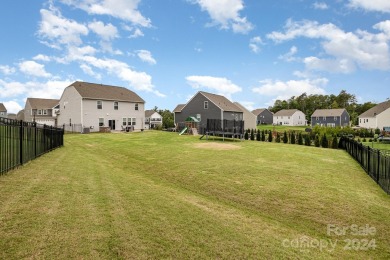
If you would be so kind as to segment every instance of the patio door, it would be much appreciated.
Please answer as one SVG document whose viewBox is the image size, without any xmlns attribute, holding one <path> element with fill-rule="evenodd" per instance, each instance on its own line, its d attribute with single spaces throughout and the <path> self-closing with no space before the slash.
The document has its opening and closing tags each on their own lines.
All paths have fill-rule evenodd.
<svg viewBox="0 0 390 260">
<path fill-rule="evenodd" d="M 110 130 L 115 130 L 115 120 L 109 120 L 109 127 L 112 129 Z"/>
</svg>

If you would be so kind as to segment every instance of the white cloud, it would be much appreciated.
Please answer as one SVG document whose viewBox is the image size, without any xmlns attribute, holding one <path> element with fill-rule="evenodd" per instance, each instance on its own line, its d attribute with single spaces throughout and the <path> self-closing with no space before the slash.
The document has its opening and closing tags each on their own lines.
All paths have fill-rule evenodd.
<svg viewBox="0 0 390 260">
<path fill-rule="evenodd" d="M 310 65 L 314 68 L 327 70 L 328 67 L 333 69 L 329 71 L 345 73 L 352 72 L 356 66 L 362 69 L 373 70 L 390 70 L 389 34 L 390 25 L 386 22 L 376 24 L 373 28 L 382 31 L 376 34 L 370 33 L 366 31 L 358 30 L 355 32 L 345 32 L 332 24 L 319 24 L 318 22 L 305 20 L 300 22 L 296 22 L 288 20 L 285 27 L 285 32 L 273 32 L 267 35 L 268 38 L 278 43 L 294 39 L 300 37 L 305 37 L 311 39 L 318 39 L 322 40 L 321 44 L 325 52 L 330 57 L 322 59 L 310 57 L 306 58 L 305 63 Z"/>
<path fill-rule="evenodd" d="M 327 85 L 328 81 L 326 78 L 320 78 L 318 79 L 311 79 L 295 80 L 283 81 L 267 79 L 259 82 L 261 85 L 252 89 L 253 92 L 266 96 L 270 96 L 282 100 L 290 98 L 292 96 L 296 96 L 306 92 L 308 94 L 325 94 L 325 91 L 323 87 Z"/>
<path fill-rule="evenodd" d="M 232 94 L 243 91 L 242 90 L 242 88 L 236 85 L 229 80 L 225 78 L 216 77 L 208 76 L 189 76 L 187 77 L 186 78 L 187 82 L 192 88 L 197 89 L 208 89 L 214 91 L 216 91 L 218 95 L 219 94 L 223 95 L 230 99 Z"/>
<path fill-rule="evenodd" d="M 390 13 L 390 1 L 388 0 L 349 0 L 349 6 L 353 8 L 360 8 L 364 9 L 368 11 L 375 11 L 387 13 Z"/>
<path fill-rule="evenodd" d="M 118 37 L 118 32 L 117 28 L 110 23 L 109 22 L 106 26 L 103 22 L 99 21 L 95 21 L 88 24 L 88 28 L 90 29 L 105 41 L 109 41 L 117 37 Z"/>
<path fill-rule="evenodd" d="M 153 93 L 158 96 L 165 97 L 165 95 L 158 91 L 152 83 L 152 77 L 144 72 L 138 72 L 131 69 L 126 63 L 113 59 L 101 59 L 91 56 L 80 56 L 76 58 L 82 62 L 99 69 L 104 70 L 108 73 L 116 76 L 120 79 L 124 81 L 129 83 L 131 87 L 132 87 L 136 90 L 144 91 Z"/>
<path fill-rule="evenodd" d="M 257 53 L 259 53 L 261 49 L 260 50 L 260 45 L 263 45 L 264 44 L 261 38 L 262 37 L 257 36 L 250 39 L 250 41 L 249 46 L 252 52 Z"/>
<path fill-rule="evenodd" d="M 288 62 L 296 61 L 297 59 L 294 55 L 298 52 L 298 48 L 296 46 L 292 46 L 289 51 L 289 52 L 283 55 L 281 55 L 280 54 L 279 59 L 284 60 Z"/>
<path fill-rule="evenodd" d="M 319 10 L 325 10 L 329 8 L 327 4 L 324 2 L 316 2 L 313 4 L 313 8 Z"/>
<path fill-rule="evenodd" d="M 137 50 L 136 52 L 138 57 L 144 62 L 146 62 L 152 65 L 155 65 L 157 63 L 155 59 L 152 56 L 151 52 L 147 50 Z"/>
<path fill-rule="evenodd" d="M 133 33 L 133 34 L 128 37 L 130 38 L 134 38 L 143 37 L 144 35 L 144 33 L 138 28 L 136 28 Z"/>
<path fill-rule="evenodd" d="M 4 106 L 6 107 L 7 111 L 7 113 L 15 113 L 15 114 L 19 112 L 19 111 L 23 109 L 23 108 L 20 104 L 13 100 L 9 101 L 4 102 Z"/>
<path fill-rule="evenodd" d="M 208 25 L 213 26 L 218 26 L 222 29 L 232 29 L 236 33 L 247 33 L 253 29 L 253 25 L 248 21 L 246 17 L 241 17 L 240 13 L 244 8 L 243 0 L 193 0 L 189 2 L 200 4 L 199 5 L 203 11 L 207 11 L 213 21 Z"/>
<path fill-rule="evenodd" d="M 45 43 L 50 47 L 59 49 L 61 45 L 80 45 L 82 42 L 81 35 L 88 35 L 88 28 L 84 25 L 72 20 L 67 19 L 62 16 L 59 10 L 52 6 L 51 5 L 50 10 L 42 9 L 40 11 L 42 20 L 41 21 L 39 27 L 38 35 L 44 39 L 49 40 Z"/>
<path fill-rule="evenodd" d="M 26 61 L 19 63 L 19 67 L 20 71 L 26 74 L 31 76 L 42 77 L 49 77 L 52 75 L 49 73 L 45 71 L 44 65 L 38 63 L 34 61 Z"/>
<path fill-rule="evenodd" d="M 34 60 L 43 61 L 49 62 L 51 59 L 49 56 L 43 54 L 39 54 L 33 57 Z"/>
<path fill-rule="evenodd" d="M 138 7 L 140 0 L 62 0 L 63 3 L 70 5 L 83 10 L 90 14 L 103 15 L 109 15 L 131 23 L 137 26 L 147 27 L 151 27 L 151 20 L 145 17 L 139 12 Z"/>
<path fill-rule="evenodd" d="M 26 92 L 27 90 L 27 89 L 24 84 L 23 84 L 19 82 L 7 82 L 1 79 L 0 80 L 0 97 L 3 98 L 15 97 Z"/>
<path fill-rule="evenodd" d="M 240 101 L 239 103 L 247 109 L 247 110 L 252 111 L 255 109 L 255 103 L 250 101 Z"/>
<path fill-rule="evenodd" d="M 16 70 L 14 70 L 16 69 L 7 65 L 0 65 L 0 72 L 1 72 L 6 75 L 10 75 L 14 73 L 15 73 Z"/>
<path fill-rule="evenodd" d="M 93 71 L 93 69 L 89 66 L 85 64 L 81 64 L 80 67 L 83 71 L 85 73 L 88 75 L 89 75 L 99 80 L 101 80 L 101 78 L 102 78 L 100 74 Z"/>
</svg>

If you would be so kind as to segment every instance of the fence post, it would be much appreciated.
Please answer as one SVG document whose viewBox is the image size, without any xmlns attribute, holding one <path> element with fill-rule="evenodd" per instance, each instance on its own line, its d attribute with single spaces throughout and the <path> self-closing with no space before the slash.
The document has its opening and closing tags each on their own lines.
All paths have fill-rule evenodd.
<svg viewBox="0 0 390 260">
<path fill-rule="evenodd" d="M 19 143 L 19 153 L 20 153 L 19 155 L 20 165 L 23 165 L 23 122 L 21 119 L 19 125 L 20 125 L 19 134 L 19 138 L 20 142 Z"/>
<path fill-rule="evenodd" d="M 381 155 L 380 150 L 377 150 L 377 158 L 378 156 L 377 162 L 378 160 L 377 165 L 377 171 L 376 178 L 376 182 L 379 183 L 380 167 L 380 157 Z"/>
</svg>

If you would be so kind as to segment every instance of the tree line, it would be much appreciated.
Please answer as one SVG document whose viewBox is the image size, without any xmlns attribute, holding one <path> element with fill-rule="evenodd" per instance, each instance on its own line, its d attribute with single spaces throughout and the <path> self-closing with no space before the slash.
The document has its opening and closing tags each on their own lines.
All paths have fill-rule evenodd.
<svg viewBox="0 0 390 260">
<path fill-rule="evenodd" d="M 329 95 L 322 95 L 316 94 L 308 95 L 304 93 L 299 96 L 293 96 L 287 100 L 276 100 L 273 106 L 269 107 L 269 110 L 275 113 L 283 109 L 299 109 L 306 115 L 306 119 L 309 123 L 311 120 L 311 116 L 316 109 L 330 109 L 345 108 L 350 116 L 351 123 L 354 125 L 358 125 L 358 116 L 378 104 L 369 102 L 361 104 L 357 103 L 357 100 L 355 95 L 342 90 L 338 95 L 331 94 Z"/>
</svg>

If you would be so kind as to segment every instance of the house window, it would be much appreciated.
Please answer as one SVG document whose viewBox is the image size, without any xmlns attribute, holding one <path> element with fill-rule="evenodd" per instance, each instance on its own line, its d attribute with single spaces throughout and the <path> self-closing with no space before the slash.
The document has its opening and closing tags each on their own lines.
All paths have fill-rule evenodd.
<svg viewBox="0 0 390 260">
<path fill-rule="evenodd" d="M 139 110 L 138 105 L 136 102 L 135 106 L 135 110 Z"/>
<path fill-rule="evenodd" d="M 43 116 L 44 115 L 48 115 L 48 111 L 49 110 L 45 109 L 43 110 L 42 111 Z"/>
<path fill-rule="evenodd" d="M 132 125 L 136 125 L 136 118 L 132 118 Z"/>
<path fill-rule="evenodd" d="M 37 115 L 42 115 L 42 110 L 40 109 L 37 110 Z"/>
<path fill-rule="evenodd" d="M 366 123 L 368 123 L 368 119 L 366 119 Z"/>
<path fill-rule="evenodd" d="M 208 109 L 208 101 L 204 101 L 204 109 Z"/>
<path fill-rule="evenodd" d="M 337 117 L 334 117 L 334 121 L 337 121 Z"/>
<path fill-rule="evenodd" d="M 320 120 L 319 119 L 319 117 L 316 117 L 316 121 Z"/>
<path fill-rule="evenodd" d="M 97 109 L 102 109 L 102 101 L 98 100 L 97 103 Z"/>
<path fill-rule="evenodd" d="M 105 126 L 104 125 L 104 118 L 99 118 L 99 127 Z"/>
<path fill-rule="evenodd" d="M 119 106 L 118 102 L 114 102 L 114 110 L 118 110 L 118 106 Z"/>
<path fill-rule="evenodd" d="M 131 125 L 131 118 L 128 118 L 127 120 L 127 124 L 130 125 Z"/>
<path fill-rule="evenodd" d="M 326 117 L 323 117 L 323 120 L 326 121 Z"/>
<path fill-rule="evenodd" d="M 126 118 L 121 119 L 123 120 L 122 123 L 123 126 L 126 126 L 127 122 Z"/>
</svg>

